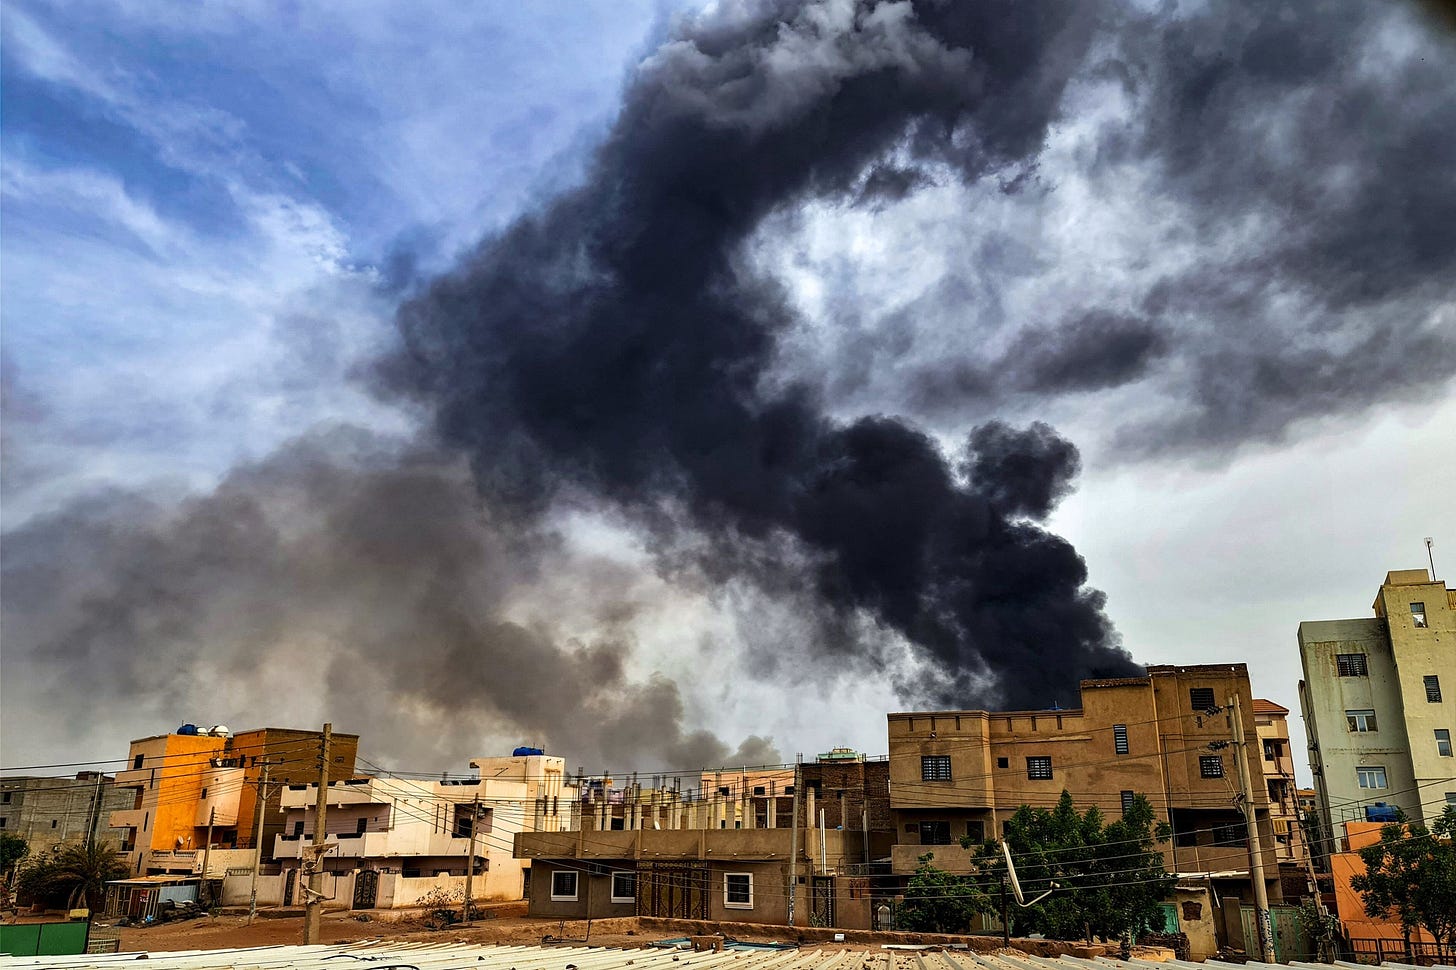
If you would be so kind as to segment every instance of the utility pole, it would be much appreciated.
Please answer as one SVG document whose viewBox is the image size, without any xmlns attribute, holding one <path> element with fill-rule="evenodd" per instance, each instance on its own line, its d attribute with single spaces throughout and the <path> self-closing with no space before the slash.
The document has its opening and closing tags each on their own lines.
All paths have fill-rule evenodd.
<svg viewBox="0 0 1456 970">
<path fill-rule="evenodd" d="M 326 815 L 329 790 L 329 779 L 331 736 L 331 723 L 325 723 L 320 741 L 320 766 L 313 842 L 310 849 L 312 867 L 308 874 L 303 943 L 308 946 L 320 943 L 320 926 L 322 906 L 322 859 L 326 850 Z"/>
<path fill-rule="evenodd" d="M 1006 875 L 1002 874 L 1000 883 L 1001 920 L 1003 924 L 1003 947 L 1010 948 L 1009 920 L 1009 905 Z"/>
<path fill-rule="evenodd" d="M 207 831 L 201 875 L 202 879 L 202 887 L 209 888 L 209 877 L 208 873 L 213 835 L 213 829 L 215 821 L 215 806 L 211 806 L 209 812 L 209 821 Z M 212 900 L 209 890 L 206 901 L 210 904 Z"/>
<path fill-rule="evenodd" d="M 251 878 L 249 911 L 247 924 L 251 925 L 255 919 L 257 907 L 257 883 L 261 864 L 264 817 L 271 764 L 266 758 L 263 763 L 261 780 L 259 784 L 256 813 L 257 817 L 257 827 L 255 841 L 255 848 Z"/>
<path fill-rule="evenodd" d="M 797 882 L 799 843 L 799 811 L 801 795 L 800 763 L 802 755 L 796 754 L 794 773 L 793 796 L 791 806 L 791 847 L 789 873 L 789 887 L 787 903 L 787 921 L 790 926 L 795 925 L 795 908 L 797 892 Z"/>
<path fill-rule="evenodd" d="M 1257 931 L 1262 963 L 1276 963 L 1268 899 L 1264 879 L 1264 869 L 1247 746 L 1239 696 L 1236 691 L 1230 697 L 1228 703 L 1232 716 L 1232 727 L 1243 797 L 1243 810 L 1245 815 L 1250 863 L 1250 873 L 1255 902 Z"/>
<path fill-rule="evenodd" d="M 469 926 L 471 922 L 473 889 L 473 879 L 475 859 L 476 829 L 479 816 L 479 796 L 477 793 L 472 801 L 469 846 L 464 897 L 464 910 L 463 915 L 465 924 Z"/>
<path fill-rule="evenodd" d="M 94 791 L 92 803 L 92 812 L 88 832 L 88 843 L 95 845 L 96 836 L 102 804 L 101 803 L 101 795 L 102 783 L 104 776 L 104 772 L 97 772 L 96 786 Z"/>
</svg>

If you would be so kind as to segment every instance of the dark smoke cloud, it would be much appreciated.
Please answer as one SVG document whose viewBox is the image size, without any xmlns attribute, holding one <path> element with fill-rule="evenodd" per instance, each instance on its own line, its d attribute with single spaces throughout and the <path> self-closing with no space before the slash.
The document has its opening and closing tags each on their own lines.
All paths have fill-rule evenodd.
<svg viewBox="0 0 1456 970">
<path fill-rule="evenodd" d="M 641 682 L 630 677 L 632 598 L 611 564 L 567 564 L 559 550 L 551 570 L 573 570 L 576 594 L 600 605 L 596 636 L 584 643 L 567 640 L 551 627 L 552 605 L 531 600 L 551 538 L 503 528 L 481 503 L 462 461 L 418 446 L 405 449 L 358 432 L 336 431 L 295 442 L 259 463 L 238 468 L 210 495 L 165 508 L 128 492 L 101 495 L 7 533 L 2 553 L 6 684 L 8 706 L 71 708 L 81 696 L 94 714 L 73 719 L 76 731 L 89 731 L 101 718 L 146 735 L 190 719 L 304 725 L 331 717 L 338 729 L 360 733 L 370 756 L 464 768 L 463 759 L 526 740 L 596 767 L 685 767 L 780 761 L 770 741 L 753 736 L 734 748 L 707 732 L 686 727 L 678 688 L 658 676 Z"/>
<path fill-rule="evenodd" d="M 772 539 L 809 550 L 818 595 L 841 613 L 864 611 L 917 647 L 944 675 L 926 699 L 948 702 L 996 701 L 1029 706 L 1072 701 L 1079 677 L 1133 671 L 1086 583 L 1085 566 L 1069 545 L 1026 521 L 1045 516 L 1075 470 L 1076 451 L 1042 425 L 1025 434 L 990 426 L 971 436 L 970 480 L 959 481 L 935 441 L 904 423 L 882 415 L 837 423 L 803 384 L 765 390 L 778 336 L 795 320 L 778 285 L 748 272 L 737 256 L 743 242 L 772 211 L 807 198 L 855 199 L 876 183 L 889 153 L 952 166 L 965 179 L 1000 171 L 1035 154 L 1067 78 L 1085 52 L 1092 4 L 1015 2 L 976 4 L 782 4 L 746 17 L 737 11 L 693 24 L 646 61 L 627 91 L 620 119 L 595 158 L 584 187 L 522 220 L 401 311 L 409 353 L 388 372 L 394 383 L 434 404 L 442 437 L 467 450 L 487 496 L 521 513 L 543 510 L 563 491 L 597 496 L 632 510 L 659 529 L 676 522 L 726 541 Z M 853 656 L 854 642 L 828 645 Z"/>
</svg>

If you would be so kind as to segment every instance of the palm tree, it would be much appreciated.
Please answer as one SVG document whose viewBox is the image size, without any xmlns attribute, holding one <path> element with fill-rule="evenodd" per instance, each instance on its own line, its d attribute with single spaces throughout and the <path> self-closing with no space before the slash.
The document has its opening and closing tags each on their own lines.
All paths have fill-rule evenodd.
<svg viewBox="0 0 1456 970">
<path fill-rule="evenodd" d="M 88 908 L 95 910 L 104 900 L 105 886 L 108 881 L 125 877 L 129 870 L 115 846 L 109 843 L 99 843 L 89 838 L 85 843 L 65 847 L 56 859 L 55 877 L 58 884 L 73 886 L 67 908 L 75 908 L 78 901 L 85 898 Z"/>
</svg>

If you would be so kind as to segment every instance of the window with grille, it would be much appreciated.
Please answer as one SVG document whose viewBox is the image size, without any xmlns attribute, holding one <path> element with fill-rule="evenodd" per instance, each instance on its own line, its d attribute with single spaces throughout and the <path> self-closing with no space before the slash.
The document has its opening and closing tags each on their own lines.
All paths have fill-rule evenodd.
<svg viewBox="0 0 1456 970">
<path fill-rule="evenodd" d="M 1200 757 L 1200 773 L 1203 778 L 1224 778 L 1224 767 L 1221 755 L 1205 755 Z"/>
<path fill-rule="evenodd" d="M 1416 628 L 1425 628 L 1427 625 L 1425 606 L 1424 602 L 1412 602 L 1409 605 L 1413 623 Z"/>
<path fill-rule="evenodd" d="M 573 871 L 556 871 L 552 873 L 551 892 L 551 900 L 560 901 L 566 900 L 573 901 L 577 899 L 578 892 L 577 885 L 577 873 Z"/>
<path fill-rule="evenodd" d="M 1436 729 L 1434 733 L 1437 745 L 1437 752 L 1439 756 L 1446 757 L 1451 757 L 1453 753 L 1450 729 Z"/>
<path fill-rule="evenodd" d="M 1196 711 L 1206 711 L 1216 706 L 1214 689 L 1206 687 L 1190 688 L 1190 699 L 1191 707 Z"/>
<path fill-rule="evenodd" d="M 635 902 L 635 892 L 636 876 L 635 872 L 614 872 L 612 876 L 611 893 L 611 901 L 615 903 Z"/>
<path fill-rule="evenodd" d="M 1027 778 L 1034 780 L 1049 780 L 1053 778 L 1052 758 L 1048 756 L 1035 756 L 1026 758 L 1027 766 Z"/>
<path fill-rule="evenodd" d="M 1371 710 L 1346 710 L 1346 715 L 1348 728 L 1351 733 L 1365 733 L 1377 731 L 1377 721 L 1375 712 Z"/>
<path fill-rule="evenodd" d="M 1245 824 L 1239 823 L 1216 825 L 1213 830 L 1213 843 L 1217 846 L 1242 846 L 1246 844 L 1247 836 L 1247 829 Z"/>
<path fill-rule="evenodd" d="M 922 845 L 947 845 L 951 843 L 950 825 L 948 821 L 923 821 L 919 823 L 920 841 Z"/>
<path fill-rule="evenodd" d="M 1440 703 L 1442 700 L 1442 696 L 1439 678 L 1437 675 L 1427 675 L 1423 677 L 1424 687 L 1427 701 L 1431 703 Z"/>
<path fill-rule="evenodd" d="M 1134 791 L 1128 790 L 1122 790 L 1120 794 L 1121 796 L 1121 810 L 1124 815 L 1128 814 L 1132 809 L 1134 803 L 1135 795 Z"/>
<path fill-rule="evenodd" d="M 1366 654 L 1337 654 L 1337 674 L 1341 677 L 1368 677 L 1368 666 Z"/>
<path fill-rule="evenodd" d="M 1115 724 L 1113 728 L 1115 753 L 1120 754 L 1129 754 L 1129 746 L 1127 728 L 1126 724 Z"/>
<path fill-rule="evenodd" d="M 966 822 L 966 839 L 972 844 L 982 843 L 986 840 L 985 831 L 985 823 L 981 820 L 971 820 Z"/>
<path fill-rule="evenodd" d="M 730 908 L 749 909 L 753 907 L 752 873 L 724 873 L 724 906 Z"/>
<path fill-rule="evenodd" d="M 1359 787 L 1363 789 L 1386 789 L 1388 786 L 1386 772 L 1383 767 L 1357 767 L 1357 779 Z"/>
<path fill-rule="evenodd" d="M 951 781 L 951 760 L 949 755 L 922 756 L 922 781 Z"/>
</svg>

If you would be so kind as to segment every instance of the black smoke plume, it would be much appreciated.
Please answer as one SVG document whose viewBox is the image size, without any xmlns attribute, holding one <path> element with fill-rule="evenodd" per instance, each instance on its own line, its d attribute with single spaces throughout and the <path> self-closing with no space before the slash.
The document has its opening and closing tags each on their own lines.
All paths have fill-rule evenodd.
<svg viewBox="0 0 1456 970">
<path fill-rule="evenodd" d="M 1024 434 L 993 424 L 971 434 L 961 478 L 930 436 L 890 416 L 834 421 L 808 385 L 766 386 L 779 335 L 795 321 L 781 286 L 749 271 L 739 257 L 743 242 L 768 214 L 810 198 L 853 199 L 886 192 L 883 162 L 893 156 L 954 169 L 967 180 L 1010 169 L 1035 154 L 1067 78 L 1086 52 L 1094 4 L 1016 1 L 970 4 L 777 4 L 712 16 L 672 38 L 641 66 L 581 188 L 518 222 L 400 312 L 408 352 L 389 373 L 394 383 L 433 405 L 442 438 L 467 452 L 487 498 L 518 515 L 540 511 L 567 492 L 594 496 L 634 511 L 658 528 L 671 521 L 724 542 L 772 540 L 808 550 L 817 595 L 840 613 L 866 612 L 938 667 L 937 687 L 919 701 L 1037 706 L 1074 701 L 1078 679 L 1136 669 L 1115 640 L 1075 550 L 1031 522 L 1046 516 L 1076 467 L 1076 451 L 1042 425 Z M 860 644 L 826 639 L 828 648 L 853 656 Z"/>
</svg>

